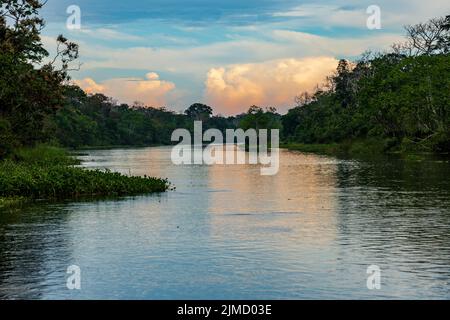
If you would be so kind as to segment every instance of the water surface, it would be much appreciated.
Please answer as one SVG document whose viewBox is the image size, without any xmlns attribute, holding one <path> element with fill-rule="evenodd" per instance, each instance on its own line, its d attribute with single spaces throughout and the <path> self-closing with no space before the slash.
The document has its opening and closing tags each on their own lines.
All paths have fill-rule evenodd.
<svg viewBox="0 0 450 320">
<path fill-rule="evenodd" d="M 173 166 L 170 160 L 170 148 L 159 147 L 139 149 L 87 151 L 83 165 L 89 168 L 107 168 L 127 174 L 166 177 L 176 186 L 176 190 L 164 194 L 109 200 L 57 203 L 40 203 L 12 212 L 0 212 L 0 298 L 55 299 L 290 299 L 372 299 L 387 298 L 450 299 L 450 164 L 444 160 L 406 161 L 398 159 L 352 160 L 282 151 L 280 173 L 275 176 L 261 176 L 259 166 Z M 71 291 L 66 288 L 67 268 L 71 265 L 79 265 L 82 272 L 81 291 Z M 382 271 L 382 290 L 368 290 L 366 270 L 369 265 L 378 265 Z"/>
</svg>

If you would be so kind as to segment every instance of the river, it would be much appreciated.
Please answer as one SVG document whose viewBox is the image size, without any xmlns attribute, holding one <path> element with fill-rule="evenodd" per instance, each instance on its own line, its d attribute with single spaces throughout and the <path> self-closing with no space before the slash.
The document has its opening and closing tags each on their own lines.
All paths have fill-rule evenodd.
<svg viewBox="0 0 450 320">
<path fill-rule="evenodd" d="M 106 168 L 128 174 L 167 177 L 177 189 L 163 194 L 108 200 L 54 203 L 40 202 L 16 211 L 0 213 L 0 298 L 5 299 L 342 299 L 432 299 L 450 299 L 450 163 L 444 160 L 407 161 L 392 157 L 367 160 L 352 160 L 286 151 L 280 152 L 280 172 L 274 176 L 262 176 L 257 165 L 176 166 L 171 163 L 169 146 L 137 149 L 93 150 L 80 157 L 87 168 Z M 80 266 L 81 274 L 81 290 L 69 290 L 65 284 L 69 276 L 66 272 L 70 265 Z M 374 265 L 380 268 L 381 289 L 369 290 L 367 268 Z"/>
</svg>

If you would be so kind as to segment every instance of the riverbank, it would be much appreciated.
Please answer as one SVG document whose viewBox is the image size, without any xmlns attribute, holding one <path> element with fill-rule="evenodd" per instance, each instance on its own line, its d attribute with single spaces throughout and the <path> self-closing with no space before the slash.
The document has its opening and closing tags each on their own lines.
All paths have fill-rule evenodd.
<svg viewBox="0 0 450 320">
<path fill-rule="evenodd" d="M 74 148 L 70 148 L 70 151 L 78 152 L 79 151 L 102 150 L 106 150 L 123 149 L 125 150 L 130 149 L 138 149 L 152 147 L 168 146 L 168 144 L 139 144 L 135 145 L 102 145 L 82 146 Z"/>
<path fill-rule="evenodd" d="M 340 143 L 320 144 L 287 143 L 282 143 L 281 147 L 289 150 L 320 154 L 337 156 L 338 155 L 353 156 L 382 154 L 386 152 L 390 148 L 386 144 L 378 140 L 361 140 L 359 141 L 348 141 Z"/>
<path fill-rule="evenodd" d="M 406 159 L 419 160 L 431 156 L 448 156 L 448 153 L 442 153 L 430 152 L 429 148 L 406 141 L 399 143 L 394 140 L 386 139 L 387 140 L 374 139 L 362 139 L 338 143 L 324 144 L 319 144 L 287 143 L 282 143 L 280 147 L 288 150 L 327 155 L 334 156 L 359 157 L 370 156 L 370 157 L 386 155 L 396 155 Z"/>
<path fill-rule="evenodd" d="M 4 209 L 13 208 L 18 206 L 23 203 L 27 201 L 25 198 L 19 197 L 12 197 L 4 198 L 0 197 L 0 210 Z"/>
<path fill-rule="evenodd" d="M 39 146 L 32 149 L 24 149 L 18 150 L 8 158 L 0 161 L 0 209 L 14 205 L 24 200 L 47 199 L 62 199 L 86 197 L 113 196 L 126 196 L 164 192 L 169 189 L 170 183 L 165 179 L 149 177 L 126 176 L 115 172 L 96 170 L 89 170 L 75 166 L 80 162 L 73 157 L 69 156 L 67 152 L 58 148 L 47 146 Z"/>
<path fill-rule="evenodd" d="M 282 143 L 281 145 L 280 143 L 280 148 L 289 150 L 294 151 L 299 151 L 307 153 L 312 153 L 330 155 L 334 155 L 340 152 L 340 148 L 339 145 L 335 144 L 312 144 L 292 143 Z"/>
</svg>

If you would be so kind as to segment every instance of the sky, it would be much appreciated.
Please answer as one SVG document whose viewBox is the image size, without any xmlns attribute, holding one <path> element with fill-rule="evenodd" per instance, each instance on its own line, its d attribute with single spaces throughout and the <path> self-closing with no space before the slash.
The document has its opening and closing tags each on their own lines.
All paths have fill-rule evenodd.
<svg viewBox="0 0 450 320">
<path fill-rule="evenodd" d="M 133 0 L 124 1 L 103 0 L 49 0 L 41 13 L 47 22 L 42 41 L 50 53 L 55 53 L 57 34 L 62 34 L 80 45 L 80 70 L 71 73 L 73 81 L 89 93 L 104 93 L 118 101 L 131 104 L 136 102 L 181 112 L 194 102 L 209 104 L 217 114 L 232 115 L 244 112 L 252 105 L 277 108 L 281 114 L 293 107 L 295 96 L 304 91 L 312 91 L 334 71 L 339 59 L 355 59 L 366 50 L 387 50 L 391 44 L 403 40 L 403 26 L 450 14 L 450 0 L 370 0 L 338 0 L 316 1 L 278 0 Z M 372 15 L 366 11 L 370 5 L 377 5 L 381 11 L 381 29 L 368 29 L 366 20 Z M 66 11 L 71 4 L 80 7 L 81 29 L 67 29 L 67 21 L 71 14 Z"/>
</svg>

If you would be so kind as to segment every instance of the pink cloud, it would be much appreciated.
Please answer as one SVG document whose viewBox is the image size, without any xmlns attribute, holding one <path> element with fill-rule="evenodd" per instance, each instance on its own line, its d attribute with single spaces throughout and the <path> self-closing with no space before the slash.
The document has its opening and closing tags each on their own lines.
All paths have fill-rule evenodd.
<svg viewBox="0 0 450 320">
<path fill-rule="evenodd" d="M 235 114 L 247 111 L 248 107 L 255 104 L 263 107 L 268 106 L 277 107 L 279 111 L 284 111 L 293 106 L 294 97 L 303 91 L 312 92 L 318 84 L 323 83 L 326 77 L 335 71 L 338 61 L 332 57 L 310 57 L 312 58 L 274 60 L 261 63 L 249 64 L 242 64 L 210 69 L 207 76 L 205 94 L 205 101 L 215 107 L 215 111 L 224 114 Z"/>
<path fill-rule="evenodd" d="M 160 80 L 159 75 L 153 72 L 151 72 L 146 75 L 146 79 L 122 78 L 116 78 L 107 80 L 100 83 L 95 82 L 92 78 L 87 78 L 80 80 L 75 80 L 74 82 L 88 93 L 90 94 L 97 93 L 101 93 L 123 102 L 131 104 L 137 101 L 144 103 L 145 105 L 158 107 L 167 105 L 167 95 L 171 93 L 175 88 L 175 84 L 171 82 Z"/>
</svg>

